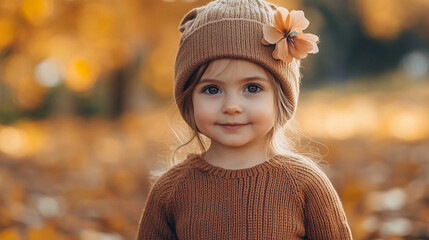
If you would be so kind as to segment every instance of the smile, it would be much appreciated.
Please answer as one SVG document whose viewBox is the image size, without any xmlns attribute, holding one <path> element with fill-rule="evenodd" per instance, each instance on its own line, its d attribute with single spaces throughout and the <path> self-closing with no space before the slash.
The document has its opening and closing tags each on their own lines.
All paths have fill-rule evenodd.
<svg viewBox="0 0 429 240">
<path fill-rule="evenodd" d="M 220 126 L 226 130 L 237 130 L 249 124 L 244 124 L 232 123 L 228 123 L 226 124 L 219 124 L 219 126 Z"/>
</svg>

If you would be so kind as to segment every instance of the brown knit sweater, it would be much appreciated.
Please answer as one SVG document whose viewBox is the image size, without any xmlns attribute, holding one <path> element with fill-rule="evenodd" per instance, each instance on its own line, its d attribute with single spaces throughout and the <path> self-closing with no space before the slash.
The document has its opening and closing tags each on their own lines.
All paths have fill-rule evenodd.
<svg viewBox="0 0 429 240">
<path fill-rule="evenodd" d="M 287 239 L 348 240 L 352 237 L 342 205 L 338 196 L 331 183 L 326 176 L 315 164 L 304 163 L 281 156 L 277 156 L 265 162 L 250 168 L 231 170 L 211 165 L 196 154 L 190 154 L 186 160 L 172 168 L 157 180 L 151 190 L 139 226 L 138 239 L 281 239 Z"/>
</svg>

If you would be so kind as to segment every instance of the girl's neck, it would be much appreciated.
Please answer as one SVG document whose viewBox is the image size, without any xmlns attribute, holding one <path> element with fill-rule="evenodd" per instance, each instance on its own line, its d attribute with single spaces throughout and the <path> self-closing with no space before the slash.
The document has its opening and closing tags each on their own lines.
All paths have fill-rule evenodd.
<svg viewBox="0 0 429 240">
<path fill-rule="evenodd" d="M 262 163 L 270 159 L 273 156 L 267 156 L 266 152 L 264 148 L 259 146 L 250 146 L 239 148 L 231 148 L 220 145 L 212 142 L 208 150 L 203 155 L 204 160 L 210 164 L 215 166 L 220 167 L 227 169 L 240 169 L 249 168 Z"/>
</svg>

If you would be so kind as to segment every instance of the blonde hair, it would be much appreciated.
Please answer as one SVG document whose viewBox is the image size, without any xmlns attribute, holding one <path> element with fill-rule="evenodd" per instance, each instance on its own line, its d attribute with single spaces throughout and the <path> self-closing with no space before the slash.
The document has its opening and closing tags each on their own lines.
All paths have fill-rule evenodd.
<svg viewBox="0 0 429 240">
<path fill-rule="evenodd" d="M 267 70 L 263 68 L 272 82 L 274 87 L 275 104 L 277 114 L 274 125 L 268 134 L 268 139 L 266 147 L 266 154 L 281 155 L 301 161 L 313 164 L 318 163 L 321 158 L 318 149 L 309 145 L 309 142 L 316 142 L 306 136 L 299 131 L 298 124 L 294 117 L 290 107 L 290 102 L 284 93 L 278 80 Z M 185 86 L 183 93 L 176 98 L 178 109 L 183 119 L 190 128 L 191 132 L 186 141 L 183 139 L 185 135 L 175 128 L 170 128 L 178 139 L 180 143 L 172 152 L 170 158 L 170 165 L 174 165 L 182 161 L 177 158 L 177 153 L 183 149 L 188 150 L 186 154 L 200 150 L 203 154 L 207 149 L 208 139 L 199 132 L 194 117 L 192 95 L 194 89 L 204 73 L 212 61 L 210 61 L 200 66 L 191 76 Z M 305 139 L 309 140 L 307 144 L 302 144 L 300 140 Z M 230 63 L 225 65 L 230 67 Z M 196 140 L 197 147 L 194 145 Z M 226 66 L 223 72 L 227 69 Z"/>
</svg>

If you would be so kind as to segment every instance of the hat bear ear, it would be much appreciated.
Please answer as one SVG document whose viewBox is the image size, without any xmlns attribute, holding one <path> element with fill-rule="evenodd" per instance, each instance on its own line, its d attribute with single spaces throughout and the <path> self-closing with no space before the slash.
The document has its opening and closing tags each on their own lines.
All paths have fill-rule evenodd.
<svg viewBox="0 0 429 240">
<path fill-rule="evenodd" d="M 201 7 L 199 8 L 195 8 L 188 12 L 182 20 L 179 27 L 180 32 L 183 33 L 192 23 L 196 17 L 198 13 L 201 8 Z"/>
<path fill-rule="evenodd" d="M 268 4 L 272 9 L 273 10 L 277 10 L 277 6 L 276 5 L 272 3 L 268 3 Z"/>
</svg>

